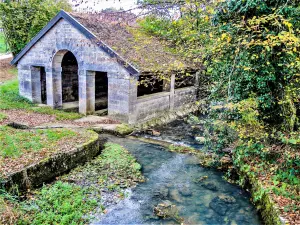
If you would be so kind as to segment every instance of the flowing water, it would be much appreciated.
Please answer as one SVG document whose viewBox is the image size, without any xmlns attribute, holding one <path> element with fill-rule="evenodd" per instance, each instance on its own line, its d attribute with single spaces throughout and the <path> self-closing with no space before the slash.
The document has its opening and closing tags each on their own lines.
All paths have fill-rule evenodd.
<svg viewBox="0 0 300 225">
<path fill-rule="evenodd" d="M 197 124 L 197 122 L 192 122 L 188 123 L 186 118 L 181 118 L 183 119 L 179 119 L 167 124 L 165 124 L 155 128 L 155 130 L 159 131 L 160 135 L 158 136 L 154 136 L 150 134 L 146 133 L 148 132 L 142 134 L 143 137 L 170 142 L 174 144 L 188 146 L 192 147 L 196 149 L 200 149 L 204 146 L 196 140 L 196 137 L 203 136 L 203 131 L 204 129 L 203 124 Z M 201 121 L 200 119 L 197 120 Z"/>
<path fill-rule="evenodd" d="M 137 159 L 142 166 L 142 171 L 147 180 L 129 192 L 129 197 L 108 209 L 108 213 L 95 220 L 92 224 L 174 224 L 174 220 L 168 219 L 163 220 L 153 214 L 153 208 L 162 202 L 175 204 L 179 212 L 179 216 L 184 219 L 184 224 L 249 224 L 253 225 L 261 223 L 254 207 L 249 201 L 250 195 L 238 187 L 227 182 L 222 177 L 222 173 L 212 170 L 200 167 L 197 163 L 197 159 L 193 156 L 169 152 L 159 146 L 145 143 L 139 141 L 119 138 L 108 136 L 109 141 L 120 144 L 129 150 Z M 206 179 L 199 181 L 201 177 Z"/>
</svg>

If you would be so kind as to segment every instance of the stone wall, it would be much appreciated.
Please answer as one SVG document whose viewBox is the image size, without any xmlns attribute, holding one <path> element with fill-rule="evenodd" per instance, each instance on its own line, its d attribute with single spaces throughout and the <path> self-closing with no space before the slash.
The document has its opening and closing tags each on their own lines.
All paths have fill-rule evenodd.
<svg viewBox="0 0 300 225">
<path fill-rule="evenodd" d="M 146 96 L 140 97 L 139 97 L 137 101 L 136 111 L 137 115 L 137 121 L 142 122 L 142 121 L 146 121 L 150 119 L 159 115 L 160 113 L 170 109 L 170 92 L 163 92 L 154 94 Z"/>
<path fill-rule="evenodd" d="M 175 89 L 174 100 L 174 108 L 179 108 L 185 105 L 186 104 L 197 101 L 196 100 L 196 88 L 194 87 L 187 87 L 185 88 Z"/>
<path fill-rule="evenodd" d="M 187 88 L 175 89 L 173 95 L 171 90 L 171 92 L 164 92 L 138 97 L 136 107 L 136 117 L 138 122 L 143 122 L 159 116 L 167 111 L 175 111 L 180 108 L 181 108 L 185 105 L 189 104 L 196 101 L 196 87 L 185 87 Z"/>
</svg>

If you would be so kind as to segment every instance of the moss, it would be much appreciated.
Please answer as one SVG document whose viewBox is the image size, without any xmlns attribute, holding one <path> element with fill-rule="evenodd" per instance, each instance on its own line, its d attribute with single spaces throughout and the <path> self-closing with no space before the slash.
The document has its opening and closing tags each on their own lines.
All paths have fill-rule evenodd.
<svg viewBox="0 0 300 225">
<path fill-rule="evenodd" d="M 256 207 L 259 211 L 265 224 L 270 225 L 281 225 L 283 224 L 280 218 L 280 212 L 276 205 L 271 198 L 266 188 L 264 188 L 260 181 L 254 176 L 245 172 L 243 172 L 240 168 L 236 168 L 239 176 L 239 185 L 246 189 L 250 189 L 249 190 L 252 196 L 252 200 Z"/>
<path fill-rule="evenodd" d="M 134 130 L 130 125 L 126 124 L 121 124 L 117 126 L 115 131 L 119 134 L 123 136 L 131 134 Z"/>
</svg>

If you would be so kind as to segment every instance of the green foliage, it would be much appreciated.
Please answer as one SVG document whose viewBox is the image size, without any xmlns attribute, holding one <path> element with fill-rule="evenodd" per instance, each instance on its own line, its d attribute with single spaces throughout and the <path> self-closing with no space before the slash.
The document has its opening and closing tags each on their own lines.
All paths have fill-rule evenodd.
<svg viewBox="0 0 300 225">
<path fill-rule="evenodd" d="M 28 202 L 23 205 L 23 209 L 26 213 L 19 223 L 24 224 L 30 224 L 34 225 L 45 224 L 60 224 L 65 225 L 74 224 L 86 224 L 89 220 L 88 214 L 96 208 L 98 204 L 95 200 L 88 198 L 88 194 L 87 190 L 73 184 L 66 183 L 59 181 L 53 185 L 49 186 L 45 186 L 35 195 L 35 199 Z"/>
<path fill-rule="evenodd" d="M 7 115 L 3 113 L 0 113 L 0 122 L 1 122 L 8 117 L 7 116 Z"/>
<path fill-rule="evenodd" d="M 165 17 L 151 16 L 143 20 L 140 24 L 147 31 L 171 42 L 179 54 L 207 67 L 203 75 L 209 76 L 211 83 L 210 87 L 212 99 L 231 101 L 235 102 L 250 98 L 254 93 L 257 98 L 259 110 L 264 121 L 274 124 L 282 124 L 282 128 L 289 131 L 297 129 L 299 120 L 299 99 L 300 91 L 299 78 L 300 70 L 299 39 L 300 24 L 298 19 L 300 15 L 300 8 L 296 1 L 288 1 L 276 0 L 272 1 L 248 0 L 213 1 L 213 2 L 189 0 L 180 6 L 181 16 L 178 20 L 171 20 Z"/>
<path fill-rule="evenodd" d="M 8 51 L 8 47 L 5 40 L 4 33 L 0 32 L 0 53 L 6 53 Z"/>
<path fill-rule="evenodd" d="M 51 115 L 55 115 L 57 120 L 72 120 L 77 119 L 82 117 L 83 116 L 77 113 L 66 112 L 58 110 L 55 110 L 50 107 L 38 107 L 34 104 L 19 95 L 19 91 L 18 82 L 17 80 L 12 80 L 14 81 L 9 81 L 4 84 L 0 86 L 0 109 L 6 110 L 13 109 L 25 109 L 29 111 L 38 113 Z"/>
<path fill-rule="evenodd" d="M 11 51 L 15 55 L 21 51 L 22 49 L 48 22 L 57 14 L 60 9 L 70 10 L 70 7 L 66 0 L 24 0 L 16 1 L 6 0 L 0 4 L 0 19 L 4 28 L 5 38 L 10 47 Z"/>
</svg>

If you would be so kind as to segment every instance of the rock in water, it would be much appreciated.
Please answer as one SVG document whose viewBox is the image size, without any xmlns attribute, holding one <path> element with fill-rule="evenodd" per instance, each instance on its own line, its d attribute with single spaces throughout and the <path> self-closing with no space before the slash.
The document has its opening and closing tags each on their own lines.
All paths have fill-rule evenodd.
<svg viewBox="0 0 300 225">
<path fill-rule="evenodd" d="M 195 137 L 195 140 L 201 144 L 204 144 L 206 140 L 205 137 Z"/>
<path fill-rule="evenodd" d="M 147 134 L 155 136 L 160 136 L 161 134 L 159 131 L 151 129 L 150 129 L 146 131 Z"/>
<path fill-rule="evenodd" d="M 228 204 L 232 204 L 236 202 L 236 199 L 234 197 L 222 194 L 218 196 L 219 199 Z"/>
<path fill-rule="evenodd" d="M 178 190 L 174 189 L 170 192 L 170 195 L 171 199 L 175 201 L 181 203 L 179 202 L 183 202 L 182 201 L 179 194 Z"/>
<path fill-rule="evenodd" d="M 157 136 L 157 137 L 161 135 L 162 134 L 158 131 L 154 130 L 152 131 L 152 135 Z"/>
<path fill-rule="evenodd" d="M 164 187 L 161 187 L 157 190 L 154 192 L 154 196 L 155 196 L 161 199 L 167 199 L 168 195 L 169 195 L 169 191 L 168 188 L 163 186 Z"/>
<path fill-rule="evenodd" d="M 215 184 L 211 182 L 205 182 L 201 183 L 201 186 L 209 190 L 213 191 L 217 191 L 217 187 L 216 184 Z"/>
<path fill-rule="evenodd" d="M 185 185 L 184 187 L 183 185 L 182 189 L 181 187 L 179 191 L 182 196 L 191 196 L 192 194 L 192 190 L 191 192 L 190 187 Z"/>
<path fill-rule="evenodd" d="M 172 219 L 177 222 L 180 223 L 184 222 L 183 221 L 183 218 L 179 216 L 179 211 L 176 205 L 174 205 L 169 201 L 165 201 L 165 202 L 158 204 L 156 207 L 155 206 L 153 211 L 155 215 L 163 219 Z"/>
<path fill-rule="evenodd" d="M 215 211 L 218 214 L 222 216 L 225 216 L 231 205 L 236 202 L 235 198 L 231 197 L 232 196 L 221 195 L 212 199 L 212 200 L 209 205 L 209 207 Z"/>
</svg>

